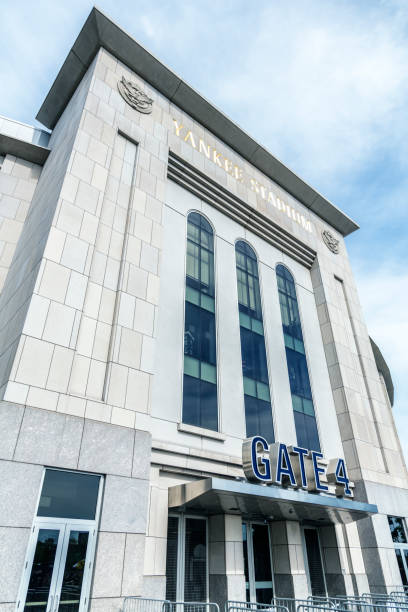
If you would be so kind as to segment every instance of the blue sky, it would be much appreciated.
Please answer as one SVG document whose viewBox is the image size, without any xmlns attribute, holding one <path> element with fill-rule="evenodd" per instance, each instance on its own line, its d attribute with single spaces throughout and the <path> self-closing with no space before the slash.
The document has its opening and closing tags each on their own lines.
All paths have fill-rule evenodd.
<svg viewBox="0 0 408 612">
<path fill-rule="evenodd" d="M 394 411 L 401 441 L 408 458 L 408 265 L 408 3 L 404 0 L 290 0 L 258 0 L 251 5 L 247 0 L 225 0 L 221 4 L 208 0 L 101 0 L 98 5 L 103 11 L 291 168 L 359 223 L 362 228 L 347 238 L 347 244 L 370 334 L 380 347 L 391 369 L 396 390 Z M 0 38 L 2 42 L 0 60 L 0 114 L 31 123 L 92 6 L 87 0 L 55 1 L 0 0 Z"/>
</svg>

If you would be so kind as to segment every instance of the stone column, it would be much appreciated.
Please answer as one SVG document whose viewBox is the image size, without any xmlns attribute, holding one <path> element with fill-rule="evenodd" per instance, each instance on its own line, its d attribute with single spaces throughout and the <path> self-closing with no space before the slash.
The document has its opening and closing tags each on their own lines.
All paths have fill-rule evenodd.
<svg viewBox="0 0 408 612">
<path fill-rule="evenodd" d="M 245 601 L 245 583 L 242 538 L 242 521 L 241 516 L 231 515 L 216 515 L 209 518 L 209 600 L 219 604 L 223 608 L 226 600 Z"/>
<path fill-rule="evenodd" d="M 167 541 L 168 513 L 168 484 L 160 479 L 160 474 L 159 467 L 153 466 L 150 471 L 150 487 L 149 491 L 150 499 L 146 538 L 144 562 L 143 596 L 150 598 L 165 598 L 166 590 L 166 563 Z"/>
<path fill-rule="evenodd" d="M 356 595 L 360 595 L 366 593 L 370 590 L 361 549 L 357 521 L 344 526 L 341 528 L 344 544 L 344 549 L 341 548 L 346 556 L 349 568 L 349 574 L 353 584 L 354 590 Z M 347 574 L 346 576 L 346 585 L 347 583 Z M 346 594 L 350 594 L 348 590 Z M 339 543 L 341 540 L 339 537 Z"/>
<path fill-rule="evenodd" d="M 321 551 L 326 582 L 327 592 L 328 596 L 345 595 L 353 595 L 354 591 L 348 562 L 345 554 L 344 541 L 342 531 L 337 529 L 335 525 L 331 525 L 319 528 L 319 532 Z"/>
<path fill-rule="evenodd" d="M 293 521 L 278 521 L 271 524 L 271 535 L 272 555 L 276 597 L 293 597 L 302 599 L 308 596 L 308 587 L 305 564 L 302 542 L 300 523 Z"/>
<path fill-rule="evenodd" d="M 395 552 L 395 548 L 392 542 L 386 514 L 377 514 L 373 516 L 357 522 L 361 550 L 369 585 L 371 592 L 378 593 L 385 593 L 393 590 L 393 585 L 397 585 L 401 582 Z"/>
</svg>

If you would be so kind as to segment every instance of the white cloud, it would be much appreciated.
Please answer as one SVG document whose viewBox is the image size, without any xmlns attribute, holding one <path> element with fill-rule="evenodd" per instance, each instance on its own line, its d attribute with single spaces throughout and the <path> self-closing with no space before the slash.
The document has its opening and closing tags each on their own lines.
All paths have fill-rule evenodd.
<svg viewBox="0 0 408 612">
<path fill-rule="evenodd" d="M 251 34 L 240 61 L 219 80 L 219 96 L 226 103 L 240 107 L 247 126 L 255 127 L 259 138 L 300 173 L 324 188 L 345 172 L 354 173 L 362 168 L 374 151 L 383 148 L 395 147 L 407 158 L 405 117 L 408 92 L 406 28 L 408 17 L 408 4 L 400 8 L 389 2 L 367 4 L 331 2 L 317 0 L 313 2 L 272 3 L 263 9 L 258 31 Z"/>
</svg>

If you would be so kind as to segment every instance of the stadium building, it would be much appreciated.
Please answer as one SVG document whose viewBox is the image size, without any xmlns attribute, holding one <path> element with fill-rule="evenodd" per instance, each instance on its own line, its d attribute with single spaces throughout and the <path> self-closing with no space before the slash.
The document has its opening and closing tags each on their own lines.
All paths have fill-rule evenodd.
<svg viewBox="0 0 408 612">
<path fill-rule="evenodd" d="M 126 597 L 139 596 L 177 601 L 270 602 L 273 597 L 301 598 L 394 591 L 408 582 L 408 477 L 392 413 L 393 389 L 389 369 L 365 327 L 344 238 L 359 227 L 98 10 L 93 8 L 37 115 L 44 131 L 1 117 L 0 121 L 0 611 L 69 612 L 119 610 Z"/>
</svg>

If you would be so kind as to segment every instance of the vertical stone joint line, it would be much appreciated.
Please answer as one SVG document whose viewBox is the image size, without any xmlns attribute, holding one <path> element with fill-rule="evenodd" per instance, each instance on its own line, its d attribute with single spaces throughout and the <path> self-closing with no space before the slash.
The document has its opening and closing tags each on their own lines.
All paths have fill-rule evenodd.
<svg viewBox="0 0 408 612">
<path fill-rule="evenodd" d="M 124 274 L 129 231 L 132 213 L 132 206 L 135 190 L 138 146 L 131 140 L 118 131 L 114 144 L 108 177 L 99 217 L 98 227 L 91 261 L 86 292 L 75 342 L 75 353 L 68 394 L 106 402 L 107 393 L 116 340 L 121 296 Z M 101 297 L 105 288 L 114 294 L 112 312 L 102 322 L 110 327 L 106 340 L 106 345 L 96 358 L 95 353 L 95 336 L 91 347 L 81 344 L 82 336 L 87 334 L 87 321 L 93 318 L 96 331 L 101 318 L 100 312 L 101 302 L 99 302 L 98 314 L 89 315 L 88 308 L 92 301 L 92 288 L 95 284 L 101 288 Z M 112 235 L 108 240 L 108 245 L 103 231 L 107 223 L 110 230 L 114 230 L 114 216 L 110 219 L 112 205 L 116 211 L 119 206 L 122 210 L 124 220 L 123 229 L 116 230 L 116 234 L 120 233 L 119 253 L 116 257 L 109 252 Z M 102 364 L 99 381 L 92 391 L 89 387 L 93 361 L 98 361 Z M 89 363 L 85 380 L 83 373 L 75 370 L 75 362 L 77 358 L 89 359 Z M 97 260 L 98 254 L 106 259 L 105 267 L 102 277 L 98 271 Z M 107 273 L 109 260 L 117 263 L 117 269 L 112 279 L 112 272 L 108 281 Z M 121 202 L 118 198 L 121 186 L 129 189 L 128 199 Z M 127 178 L 124 172 L 127 165 Z M 119 174 L 118 163 L 121 163 Z M 108 222 L 104 219 L 107 215 Z M 113 183 L 109 186 L 111 179 Z M 116 195 L 111 195 L 116 191 Z"/>
<path fill-rule="evenodd" d="M 108 387 L 113 358 L 113 353 L 117 331 L 117 325 L 120 302 L 120 297 L 123 280 L 125 256 L 127 249 L 130 223 L 131 219 L 132 204 L 134 197 L 136 179 L 136 175 L 138 151 L 138 147 L 131 141 L 126 138 L 121 134 L 117 134 L 135 147 L 132 176 L 127 211 L 126 221 L 124 231 L 117 284 L 116 290 L 111 332 L 109 343 L 108 352 L 102 395 L 102 401 L 107 402 Z"/>
</svg>

